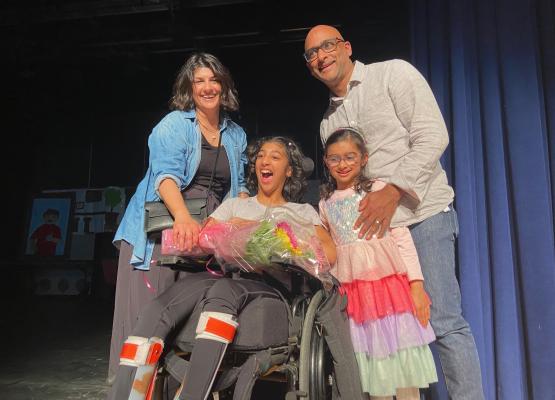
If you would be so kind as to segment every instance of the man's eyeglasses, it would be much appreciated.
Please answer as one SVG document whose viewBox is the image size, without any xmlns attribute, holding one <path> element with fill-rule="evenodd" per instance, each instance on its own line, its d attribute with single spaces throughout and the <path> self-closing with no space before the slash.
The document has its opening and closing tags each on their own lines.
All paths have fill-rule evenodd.
<svg viewBox="0 0 555 400">
<path fill-rule="evenodd" d="M 327 165 L 330 167 L 334 167 L 338 166 L 343 160 L 348 166 L 352 166 L 354 165 L 358 162 L 360 161 L 360 155 L 356 153 L 349 153 L 344 156 L 334 155 L 326 156 L 325 160 L 326 160 Z"/>
<path fill-rule="evenodd" d="M 310 48 L 303 53 L 303 56 L 306 62 L 310 62 L 316 59 L 318 55 L 318 52 L 321 48 L 324 52 L 329 53 L 333 51 L 337 48 L 339 42 L 345 42 L 345 40 L 338 38 L 332 38 L 334 39 L 329 39 L 322 42 L 319 46 Z"/>
</svg>

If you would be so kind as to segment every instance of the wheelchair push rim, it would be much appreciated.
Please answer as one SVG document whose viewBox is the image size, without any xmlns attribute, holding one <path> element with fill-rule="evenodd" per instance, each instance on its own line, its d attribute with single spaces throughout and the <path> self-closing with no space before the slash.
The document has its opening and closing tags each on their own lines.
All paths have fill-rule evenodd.
<svg viewBox="0 0 555 400">
<path fill-rule="evenodd" d="M 313 296 L 307 309 L 303 326 L 299 359 L 299 392 L 304 393 L 308 396 L 302 399 L 315 400 L 327 400 L 332 398 L 333 363 L 330 356 L 321 327 L 315 323 L 316 315 L 318 309 L 324 298 L 324 293 L 322 289 Z"/>
</svg>

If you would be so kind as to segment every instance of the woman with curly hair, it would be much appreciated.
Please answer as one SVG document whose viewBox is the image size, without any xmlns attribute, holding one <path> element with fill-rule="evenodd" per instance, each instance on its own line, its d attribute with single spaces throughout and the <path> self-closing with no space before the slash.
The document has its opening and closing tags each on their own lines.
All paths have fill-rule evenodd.
<svg viewBox="0 0 555 400">
<path fill-rule="evenodd" d="M 281 298 L 277 291 L 261 280 L 221 278 L 203 272 L 187 276 L 179 280 L 153 301 L 140 313 L 136 328 L 123 346 L 117 376 L 109 395 L 110 399 L 145 398 L 151 380 L 166 337 L 192 313 L 196 305 L 201 301 L 203 305 L 196 331 L 196 336 L 188 370 L 176 398 L 192 400 L 205 399 L 208 395 L 228 344 L 233 341 L 237 327 L 237 316 L 250 301 L 259 297 Z M 306 187 L 306 175 L 303 170 L 304 158 L 296 143 L 286 137 L 269 137 L 258 140 L 248 148 L 249 163 L 247 184 L 252 191 L 257 190 L 254 197 L 226 199 L 211 215 L 206 224 L 224 221 L 239 224 L 249 221 L 263 220 L 268 208 L 287 208 L 313 224 L 329 262 L 335 262 L 335 247 L 328 233 L 322 226 L 317 212 L 311 205 L 298 203 Z M 141 360 L 136 358 L 139 353 L 147 354 Z"/>
</svg>

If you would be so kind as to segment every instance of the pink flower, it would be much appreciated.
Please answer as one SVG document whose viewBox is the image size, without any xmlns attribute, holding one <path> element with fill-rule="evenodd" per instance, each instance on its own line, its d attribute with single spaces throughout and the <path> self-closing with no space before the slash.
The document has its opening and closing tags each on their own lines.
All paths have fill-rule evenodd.
<svg viewBox="0 0 555 400">
<path fill-rule="evenodd" d="M 298 242 L 296 237 L 292 230 L 290 225 L 286 222 L 284 221 L 277 223 L 277 228 L 283 229 L 289 238 L 291 245 L 294 249 L 298 249 Z"/>
</svg>

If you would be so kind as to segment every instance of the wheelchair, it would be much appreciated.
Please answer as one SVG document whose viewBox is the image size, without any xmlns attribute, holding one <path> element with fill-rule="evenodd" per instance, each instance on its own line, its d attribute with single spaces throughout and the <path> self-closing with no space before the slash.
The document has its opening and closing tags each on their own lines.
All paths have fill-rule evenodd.
<svg viewBox="0 0 555 400">
<path fill-rule="evenodd" d="M 344 300 L 335 286 L 326 289 L 320 281 L 294 265 L 284 264 L 274 264 L 287 279 L 277 279 L 268 273 L 264 280 L 279 292 L 281 299 L 260 297 L 250 302 L 238 316 L 239 329 L 225 356 L 211 390 L 214 399 L 232 398 L 236 400 L 247 400 L 251 398 L 253 387 L 258 379 L 276 381 L 286 385 L 286 400 L 302 399 L 307 400 L 350 399 L 355 397 L 339 395 L 336 385 L 335 364 L 326 339 L 326 329 L 318 315 L 325 305 Z M 192 314 L 175 335 L 159 367 L 153 391 L 153 399 L 159 400 L 172 399 L 179 382 L 183 380 L 189 365 L 187 358 L 192 349 L 195 338 L 195 330 L 202 306 L 198 304 Z M 205 262 L 177 256 L 161 256 L 158 261 L 160 265 L 189 272 L 203 268 Z"/>
</svg>

